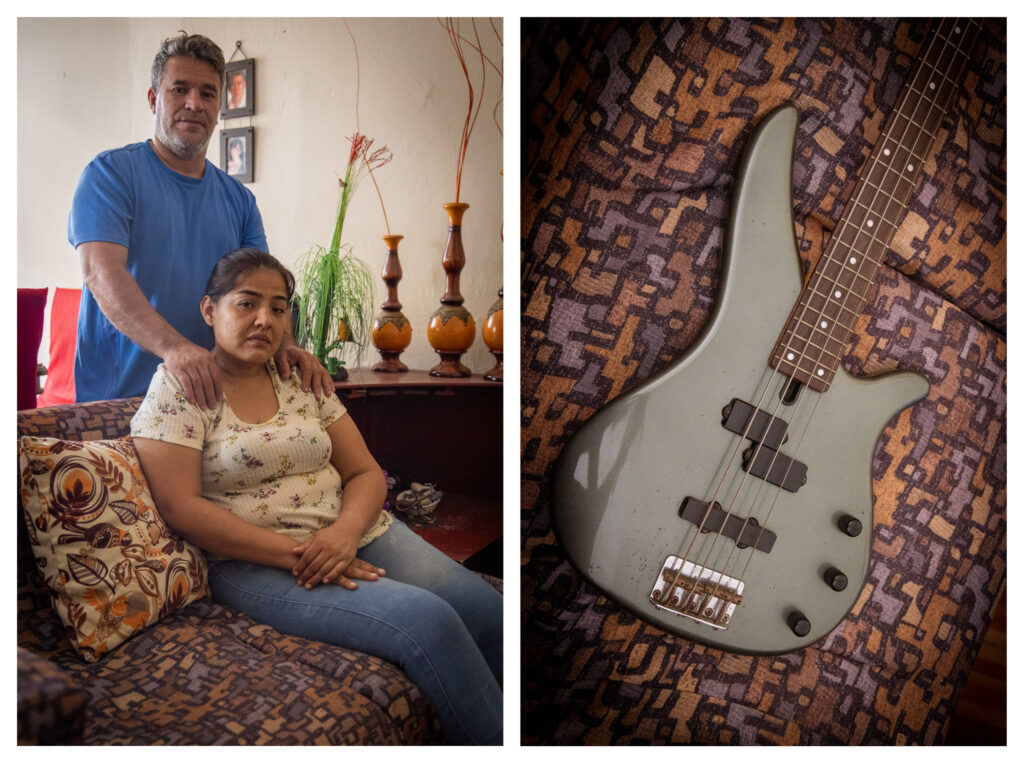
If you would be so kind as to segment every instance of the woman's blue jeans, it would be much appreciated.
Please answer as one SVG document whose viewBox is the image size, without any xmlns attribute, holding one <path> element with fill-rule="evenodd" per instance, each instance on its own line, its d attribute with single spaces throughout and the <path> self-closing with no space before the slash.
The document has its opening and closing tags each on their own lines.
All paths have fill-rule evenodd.
<svg viewBox="0 0 1024 763">
<path fill-rule="evenodd" d="M 348 590 L 334 584 L 320 584 L 309 591 L 298 585 L 290 571 L 235 561 L 212 561 L 208 567 L 212 598 L 284 633 L 362 651 L 398 665 L 433 704 L 449 744 L 500 744 L 502 740 L 502 597 L 492 586 L 421 539 L 398 520 L 386 533 L 358 551 L 361 558 L 386 570 L 386 576 L 374 581 L 357 581 L 357 590 Z"/>
</svg>

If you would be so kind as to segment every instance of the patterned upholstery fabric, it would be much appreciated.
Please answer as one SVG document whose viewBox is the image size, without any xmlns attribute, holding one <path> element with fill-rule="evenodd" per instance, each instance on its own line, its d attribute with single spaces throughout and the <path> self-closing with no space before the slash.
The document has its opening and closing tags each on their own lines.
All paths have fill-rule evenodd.
<svg viewBox="0 0 1024 763">
<path fill-rule="evenodd" d="M 63 744 L 74 727 L 46 726 L 46 718 L 57 722 L 65 707 L 49 707 L 38 681 L 25 680 L 26 693 L 22 696 L 22 655 L 44 665 L 51 688 L 57 675 L 88 699 L 79 726 L 84 744 L 433 744 L 443 742 L 433 708 L 401 671 L 390 663 L 355 651 L 287 636 L 206 599 L 193 603 L 120 646 L 94 664 L 79 660 L 73 651 L 36 570 L 23 525 L 19 518 L 18 566 L 19 739 L 22 733 L 22 700 L 26 702 L 25 717 L 44 719 L 25 729 L 26 741 Z M 139 398 L 18 412 L 18 434 L 70 439 L 110 439 L 125 435 Z"/>
<path fill-rule="evenodd" d="M 805 268 L 816 263 L 920 48 L 926 20 L 602 20 L 522 21 L 522 481 L 523 743 L 885 744 L 940 743 L 1004 584 L 1006 561 L 1006 21 L 986 20 L 981 47 L 936 144 L 843 363 L 860 376 L 904 367 L 925 374 L 932 386 L 927 398 L 904 412 L 882 433 L 874 457 L 875 526 L 868 582 L 852 613 L 826 638 L 799 652 L 769 657 L 732 654 L 671 636 L 615 606 L 570 567 L 552 531 L 548 505 L 554 464 L 565 443 L 596 410 L 681 355 L 705 324 L 715 299 L 732 183 L 751 130 L 777 105 L 793 101 L 800 110 L 793 181 L 796 236 Z"/>
<path fill-rule="evenodd" d="M 19 744 L 80 744 L 83 733 L 84 713 L 87 701 L 87 693 L 76 685 L 72 677 L 52 662 L 27 649 L 19 647 L 17 651 L 18 685 L 18 728 L 17 735 Z"/>
</svg>

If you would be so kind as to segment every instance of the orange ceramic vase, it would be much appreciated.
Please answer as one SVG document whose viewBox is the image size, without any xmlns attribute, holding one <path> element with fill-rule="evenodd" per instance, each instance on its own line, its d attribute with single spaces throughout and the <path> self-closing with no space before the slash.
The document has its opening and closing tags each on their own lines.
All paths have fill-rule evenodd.
<svg viewBox="0 0 1024 763">
<path fill-rule="evenodd" d="M 430 375 L 445 377 L 465 377 L 471 375 L 471 371 L 460 359 L 473 343 L 475 336 L 475 324 L 471 315 L 463 305 L 463 298 L 459 290 L 460 274 L 465 264 L 465 256 L 461 235 L 462 218 L 469 205 L 464 203 L 451 203 L 443 205 L 449 217 L 449 232 L 441 264 L 446 272 L 446 290 L 441 299 L 441 305 L 430 317 L 427 329 L 428 341 L 441 358 L 441 362 L 429 370 Z"/>
<path fill-rule="evenodd" d="M 491 381 L 503 381 L 503 289 L 499 289 L 498 299 L 491 307 L 482 328 L 482 339 L 496 360 L 496 365 L 484 374 L 484 378 Z"/>
<path fill-rule="evenodd" d="M 371 333 L 372 341 L 383 359 L 372 368 L 378 372 L 408 372 L 408 367 L 398 358 L 409 345 L 412 337 L 411 324 L 401 310 L 402 306 L 398 299 L 397 285 L 403 275 L 398 256 L 398 243 L 404 237 L 400 235 L 387 235 L 382 237 L 388 247 L 382 276 L 386 286 L 386 297 L 381 307 L 381 312 L 376 316 Z"/>
</svg>

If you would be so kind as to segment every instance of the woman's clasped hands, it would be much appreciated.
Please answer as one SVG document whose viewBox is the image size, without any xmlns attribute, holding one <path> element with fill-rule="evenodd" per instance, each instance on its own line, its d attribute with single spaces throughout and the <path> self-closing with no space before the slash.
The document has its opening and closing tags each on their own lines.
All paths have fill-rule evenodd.
<svg viewBox="0 0 1024 763">
<path fill-rule="evenodd" d="M 334 524 L 315 532 L 291 551 L 299 558 L 292 571 L 297 578 L 297 583 L 309 589 L 320 583 L 333 583 L 349 589 L 357 588 L 356 580 L 374 581 L 385 574 L 385 569 L 372 565 L 356 556 L 363 530 L 355 526 L 349 526 L 342 515 Z"/>
</svg>

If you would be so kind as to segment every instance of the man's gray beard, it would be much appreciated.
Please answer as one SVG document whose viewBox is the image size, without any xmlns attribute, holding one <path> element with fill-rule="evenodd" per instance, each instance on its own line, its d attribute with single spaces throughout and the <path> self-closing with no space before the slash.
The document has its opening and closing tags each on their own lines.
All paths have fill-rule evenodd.
<svg viewBox="0 0 1024 763">
<path fill-rule="evenodd" d="M 175 133 L 165 129 L 157 122 L 156 129 L 156 136 L 165 147 L 178 158 L 184 161 L 190 161 L 204 156 L 211 136 L 208 136 L 196 143 L 186 141 Z"/>
</svg>

